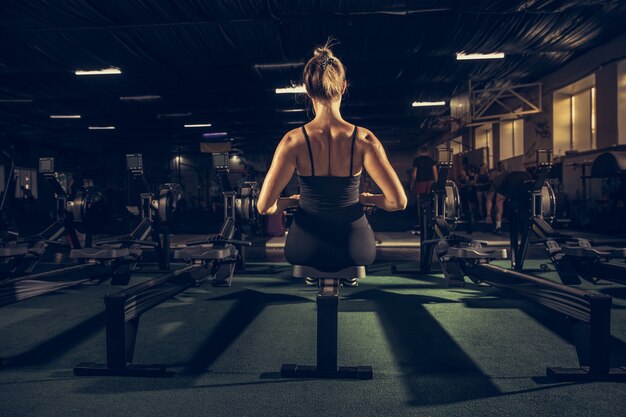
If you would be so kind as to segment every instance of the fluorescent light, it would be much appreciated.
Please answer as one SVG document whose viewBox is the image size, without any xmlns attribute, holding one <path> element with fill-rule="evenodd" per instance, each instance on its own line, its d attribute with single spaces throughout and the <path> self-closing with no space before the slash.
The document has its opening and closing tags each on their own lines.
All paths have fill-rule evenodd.
<svg viewBox="0 0 626 417">
<path fill-rule="evenodd" d="M 115 126 L 89 126 L 88 129 L 91 130 L 114 130 L 115 128 Z"/>
<path fill-rule="evenodd" d="M 138 96 L 121 96 L 119 99 L 122 101 L 148 101 L 161 99 L 161 96 L 157 95 L 142 95 Z"/>
<path fill-rule="evenodd" d="M 167 118 L 174 118 L 183 117 L 187 117 L 192 115 L 193 114 L 189 112 L 187 113 L 176 113 L 160 114 L 159 113 L 157 117 L 160 119 Z"/>
<path fill-rule="evenodd" d="M 295 94 L 302 93 L 306 93 L 306 89 L 304 85 L 298 85 L 296 86 L 286 87 L 282 88 L 278 88 L 275 90 L 276 94 L 287 94 L 291 93 Z"/>
<path fill-rule="evenodd" d="M 299 61 L 299 62 L 278 63 L 256 64 L 254 66 L 255 69 L 277 69 L 290 68 L 299 67 L 304 65 L 304 62 Z"/>
<path fill-rule="evenodd" d="M 52 119 L 80 119 L 81 117 L 81 115 L 50 115 L 49 118 Z"/>
<path fill-rule="evenodd" d="M 209 123 L 205 123 L 203 124 L 185 124 L 184 127 L 187 128 L 193 128 L 205 127 L 209 127 L 213 126 Z"/>
<path fill-rule="evenodd" d="M 289 121 L 284 123 L 289 124 L 303 124 L 301 125 L 308 123 L 305 121 Z"/>
<path fill-rule="evenodd" d="M 122 73 L 120 69 L 115 67 L 109 67 L 111 68 L 106 68 L 98 70 L 77 70 L 75 71 L 75 75 L 79 76 L 90 75 L 111 75 L 120 74 Z"/>
<path fill-rule="evenodd" d="M 419 107 L 438 106 L 442 106 L 446 104 L 445 101 L 427 102 L 417 102 L 417 101 L 412 103 L 412 107 Z"/>
<path fill-rule="evenodd" d="M 279 112 L 285 113 L 289 113 L 302 112 L 307 111 L 304 109 L 285 109 L 283 110 L 279 110 Z"/>
<path fill-rule="evenodd" d="M 32 103 L 33 101 L 33 99 L 0 99 L 0 103 Z"/>
<path fill-rule="evenodd" d="M 497 59 L 501 59 L 505 57 L 505 54 L 501 52 L 491 53 L 485 54 L 481 53 L 477 53 L 467 54 L 464 52 L 459 52 L 455 55 L 457 60 L 474 60 Z"/>
<path fill-rule="evenodd" d="M 227 132 L 212 132 L 210 133 L 205 133 L 202 135 L 204 139 L 212 139 L 223 138 L 229 135 L 228 134 Z"/>
</svg>

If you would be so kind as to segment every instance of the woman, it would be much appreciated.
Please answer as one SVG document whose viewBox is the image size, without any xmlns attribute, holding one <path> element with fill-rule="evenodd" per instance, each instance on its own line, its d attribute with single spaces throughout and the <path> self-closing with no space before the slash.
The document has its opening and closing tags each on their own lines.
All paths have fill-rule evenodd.
<svg viewBox="0 0 626 417">
<path fill-rule="evenodd" d="M 299 206 L 287 238 L 285 249 L 286 258 L 292 264 L 309 266 L 325 271 L 334 271 L 350 266 L 372 264 L 375 258 L 376 250 L 373 232 L 362 210 L 361 205 L 372 205 L 388 211 L 403 210 L 408 201 L 400 181 L 390 164 L 380 142 L 370 130 L 347 123 L 342 117 L 340 111 L 341 99 L 346 89 L 345 68 L 327 45 L 314 50 L 314 55 L 306 64 L 303 75 L 307 93 L 313 104 L 315 118 L 305 125 L 289 132 L 285 135 L 276 149 L 272 163 L 262 187 L 257 205 L 260 214 L 277 214 L 289 207 Z M 364 168 L 381 190 L 383 194 L 359 193 L 360 176 Z M 278 197 L 296 171 L 298 175 L 301 194 L 285 198 Z"/>
</svg>

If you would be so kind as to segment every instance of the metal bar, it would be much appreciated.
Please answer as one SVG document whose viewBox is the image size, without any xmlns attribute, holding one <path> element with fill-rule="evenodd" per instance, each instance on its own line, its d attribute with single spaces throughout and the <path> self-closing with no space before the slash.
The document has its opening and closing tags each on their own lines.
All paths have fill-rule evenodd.
<svg viewBox="0 0 626 417">
<path fill-rule="evenodd" d="M 610 320 L 612 299 L 606 295 L 600 294 L 590 294 L 588 297 L 591 313 L 589 339 L 590 347 L 590 367 L 589 372 L 592 374 L 603 374 L 608 372 L 610 368 Z"/>
<path fill-rule="evenodd" d="M 127 349 L 126 344 L 125 317 L 125 308 L 126 296 L 122 293 L 108 294 L 105 296 L 106 320 L 106 338 L 107 368 L 125 368 L 127 363 L 126 356 Z"/>
<path fill-rule="evenodd" d="M 317 367 L 318 371 L 337 371 L 337 355 L 338 313 L 338 279 L 321 279 L 317 299 Z"/>
<path fill-rule="evenodd" d="M 525 103 L 533 109 L 537 111 L 538 113 L 540 110 L 541 109 L 528 100 L 527 100 L 519 94 L 513 90 L 511 88 L 510 90 L 511 94 L 518 98 L 519 98 L 519 100 Z"/>
</svg>

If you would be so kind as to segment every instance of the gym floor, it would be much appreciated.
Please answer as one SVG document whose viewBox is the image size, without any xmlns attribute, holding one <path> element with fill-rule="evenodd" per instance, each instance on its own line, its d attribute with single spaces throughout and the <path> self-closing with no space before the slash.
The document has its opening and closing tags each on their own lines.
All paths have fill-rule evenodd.
<svg viewBox="0 0 626 417">
<path fill-rule="evenodd" d="M 106 361 L 103 294 L 112 291 L 108 283 L 65 290 L 2 307 L 0 353 L 6 364 L 0 372 L 0 416 L 23 416 L 112 415 L 152 416 L 156 415 L 287 416 L 332 415 L 389 416 L 531 415 L 536 416 L 625 416 L 626 402 L 623 383 L 556 383 L 545 378 L 546 366 L 577 366 L 579 354 L 584 363 L 585 352 L 577 350 L 574 332 L 569 321 L 536 305 L 493 288 L 479 288 L 470 283 L 464 288 L 447 288 L 440 274 L 422 275 L 407 273 L 390 274 L 391 262 L 379 262 L 369 268 L 368 275 L 357 288 L 342 288 L 339 318 L 339 361 L 341 365 L 373 365 L 374 379 L 365 381 L 284 379 L 278 374 L 282 363 L 315 363 L 315 290 L 291 277 L 291 267 L 285 263 L 251 263 L 245 273 L 236 274 L 232 288 L 214 288 L 207 284 L 185 292 L 147 312 L 141 319 L 134 360 L 135 364 L 165 364 L 174 374 L 166 378 L 108 377 L 75 377 L 72 368 L 79 363 Z M 612 363 L 621 366 L 626 365 L 626 287 L 613 284 L 594 287 L 613 297 L 612 324 Z M 402 270 L 415 269 L 415 263 L 392 263 Z M 137 273 L 130 284 L 149 278 L 149 273 Z M 531 260 L 527 267 L 539 271 L 542 260 Z M 542 273 L 549 278 L 555 278 L 550 271 Z"/>
</svg>

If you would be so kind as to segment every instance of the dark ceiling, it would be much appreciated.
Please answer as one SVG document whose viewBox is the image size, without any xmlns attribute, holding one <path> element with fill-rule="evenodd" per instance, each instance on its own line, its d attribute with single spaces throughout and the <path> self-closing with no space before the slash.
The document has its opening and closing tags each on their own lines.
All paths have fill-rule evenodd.
<svg viewBox="0 0 626 417">
<path fill-rule="evenodd" d="M 273 147 L 286 131 L 304 122 L 311 113 L 286 110 L 305 108 L 304 100 L 293 95 L 275 95 L 274 89 L 301 80 L 302 64 L 315 46 L 332 35 L 340 42 L 334 50 L 348 68 L 349 93 L 344 102 L 345 118 L 372 129 L 385 142 L 396 148 L 413 146 L 442 133 L 442 116 L 449 113 L 448 107 L 412 109 L 411 101 L 447 100 L 471 81 L 486 83 L 502 79 L 514 82 L 534 81 L 587 50 L 626 31 L 626 1 L 562 1 L 550 0 L 502 1 L 405 1 L 163 0 L 1 0 L 0 5 L 0 133 L 4 138 L 98 151 L 104 148 L 159 144 L 196 151 L 203 132 L 227 132 L 242 149 L 256 151 Z M 457 51 L 480 52 L 505 51 L 506 59 L 485 61 L 455 61 Z M 119 66 L 122 75 L 77 77 L 75 69 L 95 69 Z M 147 102 L 124 102 L 120 96 L 157 95 L 162 98 Z M 53 120 L 50 114 L 81 114 L 80 120 Z M 87 126 L 116 125 L 116 131 L 89 131 Z M 184 128 L 184 123 L 212 123 L 208 129 Z M 269 70 L 254 65 L 294 63 Z"/>
</svg>

